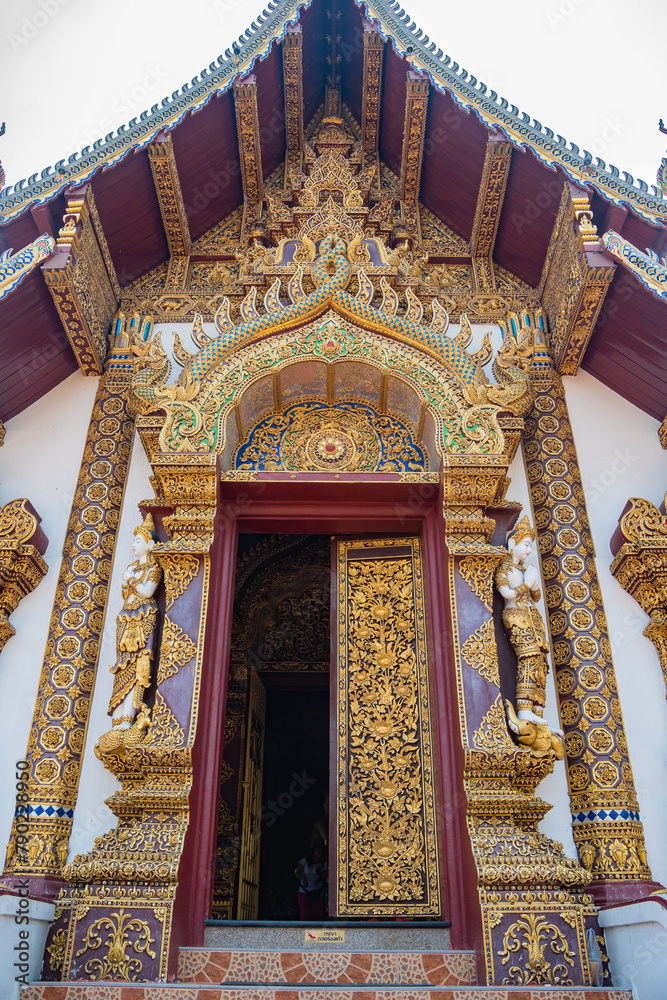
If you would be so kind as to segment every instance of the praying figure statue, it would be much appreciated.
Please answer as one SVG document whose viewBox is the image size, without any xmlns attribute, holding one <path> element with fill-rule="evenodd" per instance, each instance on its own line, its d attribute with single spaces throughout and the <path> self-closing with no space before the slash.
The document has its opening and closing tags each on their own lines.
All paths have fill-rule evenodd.
<svg viewBox="0 0 667 1000">
<path fill-rule="evenodd" d="M 536 533 L 524 515 L 507 538 L 508 554 L 498 567 L 495 576 L 496 585 L 505 602 L 503 622 L 517 657 L 516 718 L 521 722 L 548 728 L 551 733 L 562 736 L 562 731 L 549 726 L 543 716 L 546 699 L 547 658 L 548 646 L 544 624 L 537 605 L 541 596 L 538 571 L 536 565 L 526 562 L 531 553 Z M 510 727 L 515 731 L 512 725 L 512 712 L 508 712 Z"/>
<path fill-rule="evenodd" d="M 140 526 L 134 529 L 133 551 L 136 559 L 123 573 L 121 591 L 124 604 L 116 619 L 116 663 L 109 667 L 114 679 L 108 714 L 112 716 L 112 726 L 127 730 L 131 727 L 138 713 L 144 710 L 143 696 L 151 681 L 151 664 L 154 656 L 158 632 L 158 608 L 154 596 L 163 573 L 152 552 L 157 539 L 153 518 L 150 512 Z"/>
</svg>

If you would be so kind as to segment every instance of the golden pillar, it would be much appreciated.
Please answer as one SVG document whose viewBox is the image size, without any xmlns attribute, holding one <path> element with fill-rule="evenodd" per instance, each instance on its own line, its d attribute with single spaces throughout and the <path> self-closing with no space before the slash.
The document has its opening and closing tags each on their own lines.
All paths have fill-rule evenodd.
<svg viewBox="0 0 667 1000">
<path fill-rule="evenodd" d="M 590 897 L 578 895 L 588 876 L 579 864 L 564 855 L 562 846 L 539 833 L 538 825 L 552 806 L 535 796 L 536 785 L 554 768 L 557 758 L 551 745 L 528 749 L 516 745 L 508 732 L 503 699 L 509 696 L 500 673 L 493 609 L 495 568 L 508 552 L 504 546 L 505 527 L 517 512 L 502 501 L 507 485 L 505 474 L 518 439 L 504 456 L 447 456 L 444 464 L 443 509 L 447 551 L 448 585 L 458 697 L 458 710 L 464 761 L 463 782 L 467 800 L 467 825 L 476 869 L 483 930 L 487 983 L 516 986 L 540 985 L 561 986 L 591 984 L 584 933 L 590 912 Z"/>
<path fill-rule="evenodd" d="M 582 865 L 588 870 L 598 900 L 613 900 L 619 897 L 610 883 L 646 881 L 651 879 L 621 711 L 605 613 L 597 573 L 594 550 L 563 382 L 545 356 L 531 373 L 536 398 L 524 432 L 524 454 L 546 590 L 546 604 L 552 643 L 555 681 L 564 740 L 574 839 Z"/>
<path fill-rule="evenodd" d="M 131 369 L 113 357 L 99 383 L 91 417 L 63 548 L 63 554 L 26 754 L 29 803 L 27 830 L 18 830 L 15 818 L 7 850 L 5 876 L 59 876 L 67 858 L 99 650 L 125 482 L 131 453 L 134 418 L 127 408 Z"/>
<path fill-rule="evenodd" d="M 76 856 L 63 873 L 70 883 L 57 900 L 55 918 L 47 940 L 43 979 L 152 981 L 166 979 L 174 908 L 178 886 L 177 875 L 189 821 L 189 796 L 193 783 L 192 750 L 196 731 L 209 587 L 209 549 L 212 541 L 219 475 L 216 454 L 163 454 L 152 450 L 150 432 L 147 437 L 156 497 L 150 505 L 162 539 L 152 550 L 163 571 L 165 608 L 159 652 L 154 664 L 154 679 L 146 698 L 150 711 L 150 725 L 130 729 L 122 752 L 102 757 L 105 766 L 115 774 L 123 786 L 106 801 L 119 824 L 97 840 L 91 852 Z M 186 884 L 182 892 L 189 893 L 192 887 Z"/>
</svg>

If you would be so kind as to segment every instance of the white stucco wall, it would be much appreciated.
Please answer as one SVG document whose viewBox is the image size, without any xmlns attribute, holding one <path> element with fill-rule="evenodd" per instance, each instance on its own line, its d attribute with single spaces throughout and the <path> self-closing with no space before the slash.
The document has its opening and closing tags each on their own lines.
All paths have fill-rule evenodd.
<svg viewBox="0 0 667 1000">
<path fill-rule="evenodd" d="M 667 453 L 662 449 L 657 436 L 658 423 L 586 373 L 581 371 L 576 377 L 564 379 L 567 398 L 596 553 L 596 563 L 605 606 L 629 750 L 644 828 L 649 862 L 654 879 L 667 884 L 667 707 L 664 682 L 654 645 L 641 633 L 649 618 L 611 575 L 609 568 L 612 559 L 609 543 L 627 500 L 633 496 L 644 497 L 659 506 L 667 489 Z"/>
<path fill-rule="evenodd" d="M 82 764 L 79 792 L 70 842 L 70 860 L 77 854 L 92 850 L 95 838 L 117 826 L 117 819 L 105 804 L 105 800 L 121 786 L 94 755 L 94 747 L 100 735 L 112 727 L 107 713 L 114 678 L 107 668 L 115 662 L 116 616 L 122 607 L 121 580 L 124 570 L 135 559 L 132 552 L 133 530 L 142 520 L 137 505 L 139 501 L 153 497 L 154 491 L 148 479 L 152 472 L 139 437 L 135 434 L 119 527 L 109 591 L 109 596 L 100 647 L 100 652 Z"/>
<path fill-rule="evenodd" d="M 0 503 L 27 497 L 42 517 L 41 525 L 50 542 L 44 557 L 50 569 L 32 593 L 24 597 L 10 619 L 17 632 L 5 645 L 0 658 L 0 705 L 4 706 L 3 734 L 0 743 L 0 841 L 3 853 L 9 838 L 15 803 L 15 765 L 25 754 L 62 555 L 63 543 L 98 381 L 75 373 L 27 409 L 7 422 L 5 441 L 0 451 Z"/>
</svg>

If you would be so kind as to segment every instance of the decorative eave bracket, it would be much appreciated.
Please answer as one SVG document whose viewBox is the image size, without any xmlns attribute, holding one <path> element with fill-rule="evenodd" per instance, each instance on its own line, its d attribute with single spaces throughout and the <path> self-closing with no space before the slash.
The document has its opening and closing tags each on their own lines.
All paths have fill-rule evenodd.
<svg viewBox="0 0 667 1000">
<path fill-rule="evenodd" d="M 300 24 L 288 25 L 282 47 L 285 117 L 286 155 L 285 160 L 285 189 L 288 189 L 289 169 L 301 170 L 303 150 L 303 105 L 302 82 L 302 29 Z"/>
<path fill-rule="evenodd" d="M 120 299 L 120 288 L 97 211 L 91 185 L 87 184 L 66 192 L 67 205 L 54 254 L 41 268 L 80 368 L 84 375 L 102 375 L 108 350 L 108 332 Z"/>
<path fill-rule="evenodd" d="M 166 236 L 171 256 L 186 255 L 190 253 L 191 240 L 171 136 L 162 135 L 148 146 L 148 155 Z"/>
<path fill-rule="evenodd" d="M 26 498 L 10 501 L 0 509 L 0 651 L 16 630 L 8 621 L 9 616 L 17 607 L 22 598 L 33 591 L 47 572 L 48 567 L 43 557 L 49 540 L 40 526 L 41 518 Z"/>
<path fill-rule="evenodd" d="M 363 169 L 377 160 L 379 144 L 379 130 L 382 86 L 382 74 L 384 47 L 384 40 L 376 27 L 364 20 L 363 38 L 364 42 L 362 108 L 362 135 Z"/>
<path fill-rule="evenodd" d="M 603 253 L 597 230 L 592 221 L 592 214 L 588 193 L 572 183 L 566 181 L 549 245 L 538 290 L 548 317 L 550 330 L 550 346 L 556 369 L 560 375 L 576 375 L 595 327 L 600 310 L 616 268 Z"/>
<path fill-rule="evenodd" d="M 495 291 L 495 280 L 492 259 L 495 242 L 511 164 L 512 146 L 507 140 L 492 135 L 488 138 L 482 176 L 479 191 L 471 239 L 471 252 L 476 290 L 482 293 Z"/>
<path fill-rule="evenodd" d="M 419 195 L 430 84 L 428 77 L 410 70 L 407 75 L 405 114 L 400 184 L 400 194 L 406 227 L 415 240 L 421 242 L 421 232 L 418 201 Z"/>
<path fill-rule="evenodd" d="M 244 210 L 242 234 L 242 241 L 245 240 L 247 229 L 258 218 L 263 198 L 263 179 L 259 130 L 256 77 L 252 74 L 234 82 L 233 88 L 236 116 L 239 154 L 241 166 L 244 197 Z"/>
<path fill-rule="evenodd" d="M 619 524 L 611 540 L 611 550 L 614 556 L 610 568 L 612 574 L 626 591 L 639 603 L 643 611 L 650 616 L 650 621 L 642 633 L 654 643 L 658 655 L 667 689 L 667 517 L 664 512 L 649 501 L 642 498 L 634 497 L 629 499 L 619 520 Z"/>
</svg>

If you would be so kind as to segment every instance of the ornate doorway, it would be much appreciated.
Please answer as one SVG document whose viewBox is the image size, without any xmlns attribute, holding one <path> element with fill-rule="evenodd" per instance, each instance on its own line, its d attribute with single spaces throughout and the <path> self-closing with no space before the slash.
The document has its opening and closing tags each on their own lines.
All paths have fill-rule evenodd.
<svg viewBox="0 0 667 1000">
<path fill-rule="evenodd" d="M 329 775 L 329 674 L 330 540 L 324 535 L 243 535 L 239 537 L 220 795 L 212 915 L 218 919 L 291 919 L 298 915 L 294 867 L 306 848 L 311 825 L 322 820 Z"/>
<path fill-rule="evenodd" d="M 218 919 L 294 919 L 298 914 L 294 868 L 318 825 L 329 848 L 329 913 L 335 917 L 440 917 L 441 906 L 421 547 L 418 537 L 334 540 L 332 551 L 328 535 L 241 535 L 239 541 L 217 837 L 213 916 Z M 329 671 L 329 578 L 333 560 L 336 599 L 331 609 L 331 682 Z M 330 772 L 331 819 L 324 800 Z M 329 719 L 329 687 L 333 714 Z"/>
</svg>

